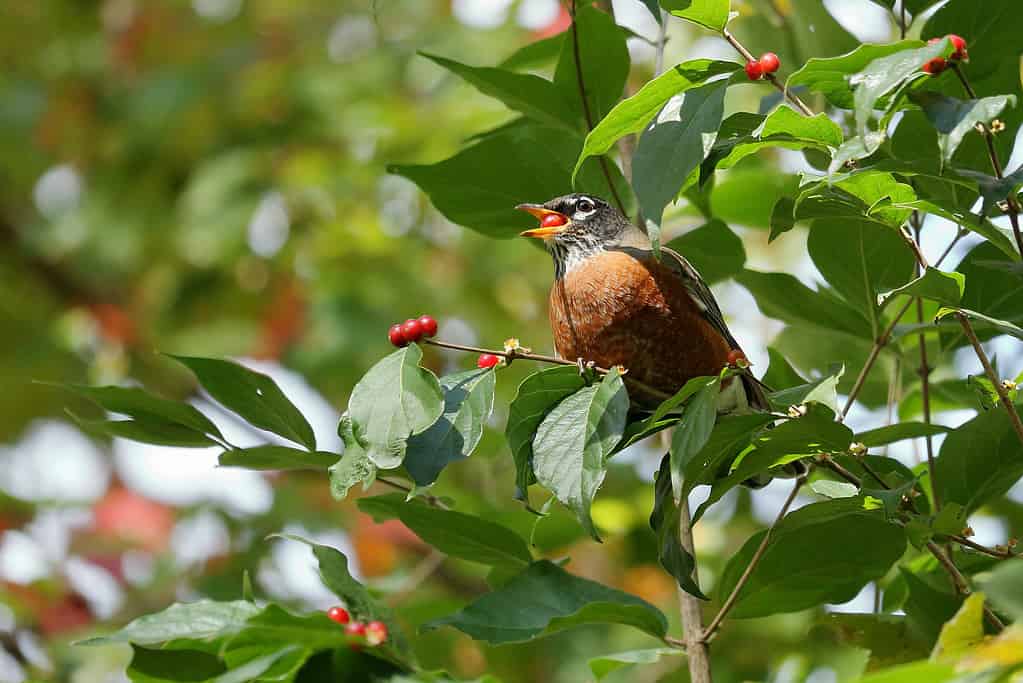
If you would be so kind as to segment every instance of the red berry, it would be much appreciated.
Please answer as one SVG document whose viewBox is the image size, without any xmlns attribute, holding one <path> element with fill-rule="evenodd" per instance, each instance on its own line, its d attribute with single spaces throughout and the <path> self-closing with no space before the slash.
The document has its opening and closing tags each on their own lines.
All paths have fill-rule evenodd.
<svg viewBox="0 0 1023 683">
<path fill-rule="evenodd" d="M 480 355 L 477 362 L 478 367 L 483 369 L 495 367 L 500 361 L 499 357 L 493 354 L 486 353 Z"/>
<path fill-rule="evenodd" d="M 959 60 L 968 59 L 968 56 L 966 48 L 967 45 L 965 39 L 958 35 L 954 34 L 950 34 L 947 36 L 955 49 L 955 52 L 951 55 L 950 59 L 955 60 Z"/>
<path fill-rule="evenodd" d="M 408 341 L 405 337 L 402 324 L 396 324 L 389 327 L 388 337 L 391 344 L 400 348 L 407 345 Z"/>
<path fill-rule="evenodd" d="M 748 61 L 745 66 L 745 72 L 750 80 L 759 80 L 763 77 L 764 71 L 762 64 L 758 61 Z"/>
<path fill-rule="evenodd" d="M 729 366 L 744 367 L 749 365 L 748 361 L 742 351 L 738 349 L 731 349 L 727 356 L 727 362 Z"/>
<path fill-rule="evenodd" d="M 768 52 L 761 56 L 759 60 L 759 63 L 764 73 L 774 73 L 780 68 L 780 59 L 774 52 Z"/>
<path fill-rule="evenodd" d="M 947 68 L 947 62 L 944 58 L 936 57 L 925 63 L 922 67 L 923 71 L 933 76 L 939 75 L 942 72 Z"/>
<path fill-rule="evenodd" d="M 414 342 L 420 340 L 423 335 L 423 328 L 419 320 L 413 319 L 408 319 L 402 324 L 401 329 L 406 342 Z"/>
<path fill-rule="evenodd" d="M 366 634 L 366 625 L 362 622 L 357 621 L 346 624 L 344 630 L 346 635 L 354 637 L 364 637 Z"/>
<path fill-rule="evenodd" d="M 423 336 L 428 337 L 432 337 L 436 335 L 438 328 L 438 323 L 432 316 L 426 315 L 422 315 L 418 320 L 423 332 Z"/>
<path fill-rule="evenodd" d="M 336 606 L 326 610 L 327 617 L 339 624 L 348 624 L 350 621 L 350 614 L 344 607 Z"/>
<path fill-rule="evenodd" d="M 540 223 L 541 227 L 556 227 L 564 225 L 567 223 L 567 218 L 563 215 L 559 213 L 547 213 L 541 218 Z"/>
<path fill-rule="evenodd" d="M 371 646 L 379 645 L 387 640 L 388 633 L 386 625 L 380 621 L 371 621 L 366 626 L 365 630 L 367 641 Z"/>
</svg>

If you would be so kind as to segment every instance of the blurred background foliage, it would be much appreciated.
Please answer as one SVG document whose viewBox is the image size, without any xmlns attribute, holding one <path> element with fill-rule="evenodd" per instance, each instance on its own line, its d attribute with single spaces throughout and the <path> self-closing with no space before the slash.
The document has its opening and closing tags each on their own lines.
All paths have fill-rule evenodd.
<svg viewBox="0 0 1023 683">
<path fill-rule="evenodd" d="M 409 181 L 385 172 L 387 163 L 431 163 L 451 155 L 471 136 L 508 122 L 509 113 L 417 54 L 418 49 L 473 64 L 496 64 L 525 44 L 564 29 L 568 16 L 555 0 L 190 0 L 43 0 L 6 4 L 0 32 L 0 367 L 6 390 L 0 396 L 0 680 L 119 681 L 128 651 L 69 647 L 76 637 L 183 599 L 239 596 L 245 568 L 254 573 L 257 593 L 315 609 L 332 603 L 316 578 L 308 550 L 262 540 L 271 532 L 294 530 L 347 550 L 361 577 L 385 591 L 411 625 L 449 612 L 485 586 L 479 568 L 437 556 L 397 522 L 376 525 L 351 502 L 334 503 L 321 474 L 275 476 L 215 469 L 215 454 L 110 442 L 80 430 L 64 411 L 95 416 L 66 393 L 37 382 L 139 383 L 172 398 L 194 394 L 193 380 L 157 352 L 243 358 L 274 377 L 334 449 L 336 419 L 354 383 L 388 348 L 385 332 L 390 323 L 427 312 L 440 319 L 443 339 L 495 347 L 513 335 L 538 351 L 550 351 L 545 304 L 551 269 L 547 257 L 530 243 L 491 240 L 447 222 Z M 511 498 L 514 470 L 500 431 L 516 382 L 528 372 L 521 362 L 499 374 L 496 415 L 473 462 L 447 469 L 436 490 L 530 535 L 544 554 L 572 556 L 571 570 L 642 596 L 673 615 L 674 585 L 657 565 L 647 519 L 658 452 L 646 446 L 620 459 L 592 513 L 608 540 L 592 545 L 567 513 L 559 510 L 539 524 Z M 718 680 L 832 681 L 858 673 L 865 652 L 841 645 L 817 611 L 735 622 L 715 643 Z M 864 0 L 736 0 L 735 32 L 756 52 L 773 48 L 787 65 L 847 51 L 863 40 L 887 41 L 898 34 L 884 10 Z M 490 670 L 505 681 L 577 681 L 589 678 L 588 657 L 643 644 L 627 629 L 589 627 L 529 645 L 489 648 L 448 630 L 423 636 L 419 654 L 425 662 L 470 678 Z M 775 149 L 722 174 L 709 197 L 715 213 L 743 236 L 749 265 L 812 275 L 801 236 L 765 248 L 771 207 L 795 182 L 792 154 Z M 772 517 L 785 490 L 736 491 L 696 528 L 705 587 L 747 537 Z M 728 282 L 717 288 L 726 311 L 750 311 L 733 326 L 761 371 L 767 366 L 766 342 L 780 326 L 760 316 L 746 291 Z M 619 21 L 632 29 L 630 92 L 652 74 L 655 23 L 639 0 L 614 2 Z M 678 21 L 671 23 L 666 62 L 692 57 L 734 58 L 728 45 Z M 758 109 L 767 90 L 751 84 L 730 89 L 727 111 Z M 669 660 L 618 680 L 685 680 L 684 668 Z M 471 366 L 473 358 L 428 350 L 424 362 L 439 374 Z M 1020 505 L 1008 498 L 1000 507 L 996 543 L 1023 523 Z M 669 238 L 703 222 L 683 207 L 666 223 Z M 262 441 L 223 413 L 218 423 L 241 444 Z M 846 609 L 870 610 L 870 588 Z"/>
</svg>

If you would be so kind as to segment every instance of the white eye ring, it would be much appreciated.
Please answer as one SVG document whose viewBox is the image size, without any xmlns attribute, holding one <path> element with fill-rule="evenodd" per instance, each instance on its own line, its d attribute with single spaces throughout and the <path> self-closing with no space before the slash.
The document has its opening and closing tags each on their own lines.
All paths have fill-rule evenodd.
<svg viewBox="0 0 1023 683">
<path fill-rule="evenodd" d="M 576 210 L 574 213 L 574 218 L 579 219 L 584 218 L 592 214 L 596 211 L 596 205 L 590 200 L 585 198 L 578 201 L 576 205 Z"/>
</svg>

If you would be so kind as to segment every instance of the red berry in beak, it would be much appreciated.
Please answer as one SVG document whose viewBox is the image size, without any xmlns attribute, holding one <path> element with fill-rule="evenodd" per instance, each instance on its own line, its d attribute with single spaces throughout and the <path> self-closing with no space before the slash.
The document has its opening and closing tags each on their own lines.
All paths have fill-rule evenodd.
<svg viewBox="0 0 1023 683">
<path fill-rule="evenodd" d="M 558 227 L 566 224 L 567 220 L 564 215 L 557 213 L 547 213 L 540 219 L 540 227 Z"/>
</svg>

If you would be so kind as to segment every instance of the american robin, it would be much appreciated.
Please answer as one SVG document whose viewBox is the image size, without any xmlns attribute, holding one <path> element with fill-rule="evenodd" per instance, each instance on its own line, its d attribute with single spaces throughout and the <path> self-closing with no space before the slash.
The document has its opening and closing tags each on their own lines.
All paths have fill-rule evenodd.
<svg viewBox="0 0 1023 683">
<path fill-rule="evenodd" d="M 543 239 L 554 260 L 555 276 L 549 299 L 549 314 L 556 350 L 562 358 L 590 360 L 603 367 L 624 366 L 632 377 L 667 394 L 675 394 L 690 378 L 717 374 L 728 362 L 729 351 L 741 349 L 726 325 L 717 302 L 698 272 L 681 254 L 662 246 L 660 259 L 655 258 L 649 237 L 614 207 L 596 196 L 572 193 L 541 204 L 522 204 L 517 207 L 541 219 L 540 227 L 522 232 L 523 236 Z M 731 382 L 723 389 L 718 412 L 739 412 L 752 409 L 769 410 L 769 405 L 762 386 L 752 377 L 744 374 L 739 382 Z M 639 405 L 659 403 L 660 397 L 637 395 L 635 389 L 630 392 Z"/>
</svg>

